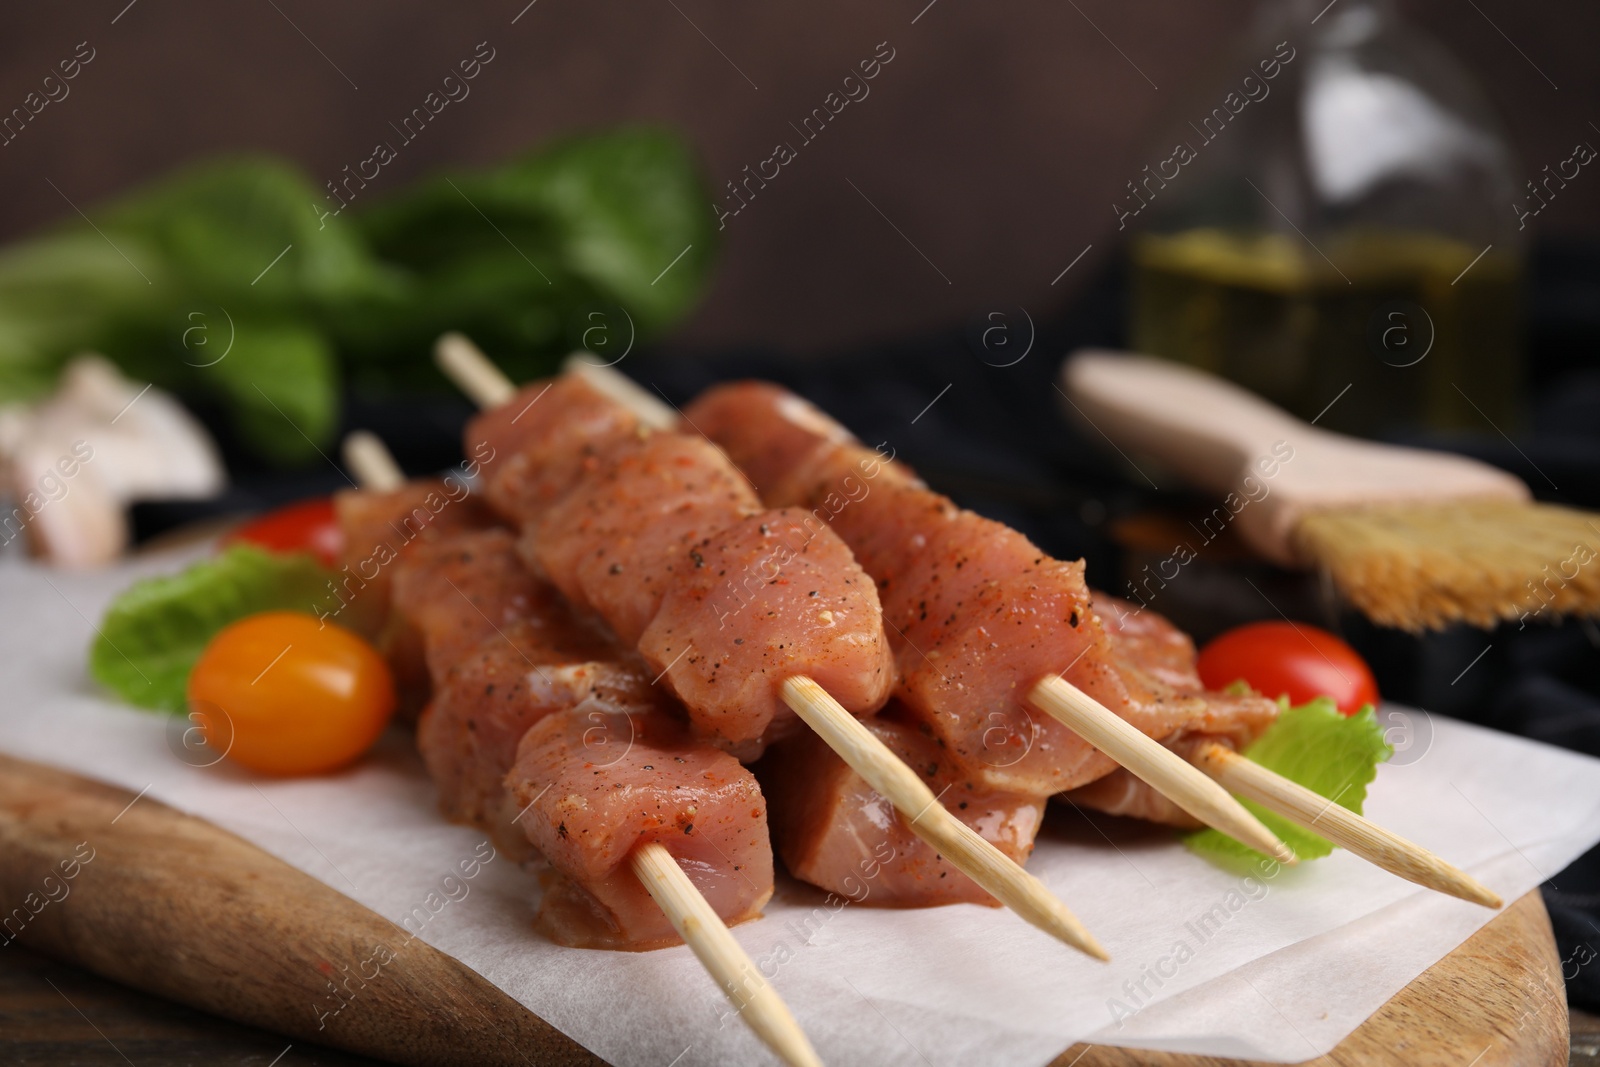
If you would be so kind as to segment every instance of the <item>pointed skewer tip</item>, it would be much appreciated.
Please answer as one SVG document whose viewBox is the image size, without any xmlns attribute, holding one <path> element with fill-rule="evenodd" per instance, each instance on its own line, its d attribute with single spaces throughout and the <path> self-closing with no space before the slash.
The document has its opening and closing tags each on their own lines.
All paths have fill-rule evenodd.
<svg viewBox="0 0 1600 1067">
<path fill-rule="evenodd" d="M 1312 831 L 1381 868 L 1424 887 L 1496 910 L 1504 906 L 1500 896 L 1430 851 L 1393 833 L 1359 814 L 1329 802 L 1326 798 L 1220 745 L 1210 743 L 1196 755 L 1198 765 L 1228 790 L 1247 798 Z"/>
</svg>

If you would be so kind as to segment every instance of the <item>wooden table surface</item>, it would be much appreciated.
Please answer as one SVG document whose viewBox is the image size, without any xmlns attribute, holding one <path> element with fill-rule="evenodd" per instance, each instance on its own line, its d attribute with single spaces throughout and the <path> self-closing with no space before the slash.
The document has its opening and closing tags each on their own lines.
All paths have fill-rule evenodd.
<svg viewBox="0 0 1600 1067">
<path fill-rule="evenodd" d="M 0 950 L 0 1063 L 13 1067 L 179 1067 L 221 1064 L 249 1067 L 369 1067 L 378 1061 L 295 1041 L 127 988 L 15 944 Z"/>
<path fill-rule="evenodd" d="M 377 1061 L 315 1046 L 222 1019 L 126 988 L 15 945 L 0 951 L 0 1062 L 13 1067 L 180 1067 L 221 1064 L 243 1067 L 372 1067 Z M 1600 1067 L 1600 1016 L 1571 1011 L 1571 1067 Z"/>
</svg>

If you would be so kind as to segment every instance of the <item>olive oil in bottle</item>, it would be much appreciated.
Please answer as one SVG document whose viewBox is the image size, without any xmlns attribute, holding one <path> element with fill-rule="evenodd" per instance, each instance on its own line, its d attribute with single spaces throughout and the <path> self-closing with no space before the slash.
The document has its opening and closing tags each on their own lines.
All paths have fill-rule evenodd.
<svg viewBox="0 0 1600 1067">
<path fill-rule="evenodd" d="M 1151 160 L 1112 205 L 1121 225 L 1130 223 L 1130 346 L 1215 372 L 1318 425 L 1369 437 L 1422 429 L 1511 432 L 1520 406 L 1519 302 L 1522 255 L 1510 150 L 1470 73 L 1400 15 L 1391 0 L 1265 0 L 1237 50 L 1219 58 L 1212 81 L 1173 98 L 1173 109 L 1139 159 Z"/>
<path fill-rule="evenodd" d="M 1236 381 L 1301 417 L 1328 428 L 1371 437 L 1408 424 L 1439 430 L 1509 428 L 1517 419 L 1520 396 L 1518 342 L 1520 267 L 1516 255 L 1478 248 L 1436 233 L 1361 228 L 1330 236 L 1315 248 L 1296 233 L 1195 228 L 1178 233 L 1139 233 L 1131 243 L 1131 344 L 1137 350 L 1178 360 Z"/>
</svg>

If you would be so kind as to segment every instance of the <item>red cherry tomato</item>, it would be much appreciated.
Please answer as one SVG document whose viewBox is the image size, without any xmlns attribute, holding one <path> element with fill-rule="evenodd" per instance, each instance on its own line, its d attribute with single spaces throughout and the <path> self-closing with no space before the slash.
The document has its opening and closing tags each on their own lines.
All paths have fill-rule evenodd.
<svg viewBox="0 0 1600 1067">
<path fill-rule="evenodd" d="M 1206 644 L 1199 654 L 1198 671 L 1206 687 L 1219 690 L 1240 679 L 1262 694 L 1274 698 L 1286 694 L 1291 704 L 1299 705 L 1321 695 L 1331 698 L 1343 714 L 1350 715 L 1379 698 L 1375 680 L 1367 664 L 1351 646 L 1329 631 L 1301 623 L 1266 621 L 1241 626 L 1226 632 Z"/>
<path fill-rule="evenodd" d="M 192 671 L 186 688 L 191 714 L 210 748 L 255 771 L 280 775 L 314 774 L 338 769 L 364 753 L 383 731 L 395 707 L 395 687 L 386 661 L 371 645 L 349 631 L 308 614 L 279 611 L 250 616 L 225 627 L 207 645 Z"/>
<path fill-rule="evenodd" d="M 279 508 L 246 523 L 223 538 L 223 545 L 245 542 L 276 552 L 312 552 L 323 564 L 331 566 L 337 562 L 344 548 L 344 533 L 338 521 L 331 498 L 319 498 L 289 505 Z"/>
</svg>

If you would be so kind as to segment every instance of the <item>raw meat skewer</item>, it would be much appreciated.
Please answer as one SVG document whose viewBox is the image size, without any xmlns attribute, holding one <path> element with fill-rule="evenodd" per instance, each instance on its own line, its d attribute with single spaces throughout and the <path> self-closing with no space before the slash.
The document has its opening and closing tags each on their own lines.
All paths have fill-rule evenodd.
<svg viewBox="0 0 1600 1067">
<path fill-rule="evenodd" d="M 802 503 L 829 480 L 830 463 L 860 447 L 843 427 L 805 401 L 774 386 L 748 383 L 717 387 L 689 407 L 689 418 L 732 454 L 770 500 L 798 493 Z M 1324 836 L 1396 875 L 1449 895 L 1491 907 L 1502 906 L 1497 895 L 1439 857 L 1237 755 L 1223 746 L 1210 742 L 1193 753 L 1200 769 L 1223 785 Z M 1158 749 L 1165 755 L 1150 762 L 1129 762 L 1121 751 L 1111 751 L 1119 762 L 1197 818 L 1265 852 L 1258 843 L 1211 819 L 1188 803 L 1195 794 L 1171 788 L 1166 772 L 1174 762 L 1193 772 L 1182 756 L 1120 719 L 1062 678 L 1046 678 L 1029 693 L 1030 700 L 1079 731 L 1098 747 L 1125 740 L 1133 751 Z M 917 535 L 931 541 L 940 535 L 935 521 L 957 512 L 949 502 L 926 489 L 907 472 L 894 471 L 894 488 L 922 502 L 923 523 Z"/>
<path fill-rule="evenodd" d="M 736 540 L 725 530 L 702 543 L 689 536 L 680 563 L 709 551 L 676 577 L 666 559 L 636 570 L 663 583 L 653 612 L 625 583 L 630 572 L 619 559 L 583 578 L 582 567 L 600 567 L 616 541 L 626 551 L 644 518 L 677 520 L 685 508 L 661 509 L 630 516 L 627 495 L 659 481 L 691 501 L 715 482 L 728 497 L 756 499 L 741 475 L 697 437 L 668 431 L 651 434 L 617 398 L 570 387 L 568 378 L 531 388 L 506 425 L 528 416 L 551 390 L 563 388 L 561 415 L 592 426 L 587 450 L 570 450 L 529 464 L 527 489 L 541 537 L 553 528 L 567 543 L 584 545 L 582 553 L 563 559 L 548 539 L 532 545 L 551 580 L 570 582 L 624 639 L 636 638 L 647 659 L 664 662 L 679 642 L 678 658 L 666 663 L 661 675 L 684 701 L 696 725 L 734 741 L 763 739 L 776 716 L 764 706 L 772 702 L 801 719 L 905 817 L 913 830 L 996 898 L 1031 923 L 1098 959 L 1108 956 L 1071 912 L 1038 880 L 944 808 L 930 789 L 836 699 L 837 683 L 818 684 L 827 659 L 802 672 L 793 670 L 795 648 L 776 657 L 773 678 L 764 664 L 773 644 L 762 641 L 740 651 L 713 599 L 718 570 L 742 573 L 758 552 L 738 558 L 724 551 L 725 567 L 711 556 Z M 857 627 L 846 657 L 859 660 L 869 641 L 861 613 L 869 609 L 873 649 L 882 639 L 875 593 L 835 535 L 805 533 L 805 545 L 783 565 L 806 578 L 802 585 L 791 584 L 787 572 L 772 577 L 770 596 L 796 596 L 804 585 L 838 583 L 832 594 L 848 608 L 818 596 L 808 612 L 830 630 L 841 624 Z M 435 350 L 443 371 L 494 417 L 512 410 L 513 384 L 464 337 L 446 334 Z M 798 523 L 784 512 L 740 511 L 737 503 L 730 511 L 748 516 L 733 531 L 768 535 L 768 522 L 798 529 Z M 708 706 L 716 708 L 731 689 L 741 695 L 731 708 L 743 720 L 731 731 L 696 698 L 720 687 Z M 874 711 L 888 697 L 887 670 L 879 666 L 871 677 L 881 694 L 875 702 L 857 701 L 857 711 Z M 680 668 L 679 663 L 698 638 L 702 654 Z M 753 704 L 762 710 L 762 719 L 751 722 L 747 709 Z M 720 682 L 717 672 L 725 662 L 737 665 Z M 618 443 L 608 454 L 603 439 L 608 431 Z M 661 547 L 643 543 L 636 550 L 647 553 Z M 601 596 L 628 596 L 629 600 L 600 601 Z"/>
<path fill-rule="evenodd" d="M 646 840 L 627 851 L 627 865 L 682 939 L 686 942 L 747 1024 L 781 1058 L 793 1067 L 821 1067 L 821 1061 L 784 1001 L 732 935 L 727 925 L 664 845 L 656 840 Z M 551 715 L 529 728 L 517 745 L 517 757 L 507 783 L 531 765 L 554 756 L 569 768 L 572 764 L 566 717 Z M 399 469 L 377 439 L 369 436 L 348 444 L 344 458 L 364 487 L 381 490 L 397 490 L 401 483 Z M 554 777 L 542 792 L 527 803 L 525 811 L 541 801 L 546 791 L 557 793 L 554 803 L 562 803 L 561 794 L 576 791 L 577 785 Z M 734 763 L 727 755 L 714 752 L 706 769 L 696 764 L 681 777 L 709 777 L 718 762 Z M 673 748 L 662 748 L 660 763 L 691 767 L 683 756 L 675 756 Z M 563 845 L 553 840 L 545 843 L 545 855 L 559 859 Z M 764 901 L 771 891 L 770 851 L 766 871 Z M 568 838 L 566 822 L 560 823 L 560 839 Z M 520 803 L 526 789 L 512 790 Z M 580 735 L 586 740 L 588 731 L 579 726 Z M 623 758 L 634 755 L 632 745 Z"/>
</svg>

